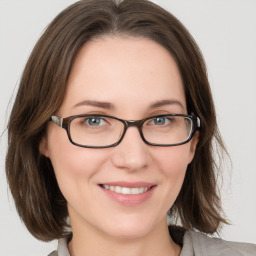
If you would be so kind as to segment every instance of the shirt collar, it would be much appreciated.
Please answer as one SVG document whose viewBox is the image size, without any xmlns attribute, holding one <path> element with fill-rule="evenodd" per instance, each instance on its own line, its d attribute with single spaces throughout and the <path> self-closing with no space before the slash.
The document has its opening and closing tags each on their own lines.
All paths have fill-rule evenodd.
<svg viewBox="0 0 256 256">
<path fill-rule="evenodd" d="M 187 232 L 185 232 L 183 239 L 183 245 L 182 250 L 180 256 L 195 256 L 192 241 L 188 230 Z M 67 236 L 67 237 L 60 239 L 58 243 L 58 247 L 57 252 L 58 252 L 58 256 L 70 256 L 68 248 L 68 243 L 70 240 L 70 236 Z"/>
</svg>

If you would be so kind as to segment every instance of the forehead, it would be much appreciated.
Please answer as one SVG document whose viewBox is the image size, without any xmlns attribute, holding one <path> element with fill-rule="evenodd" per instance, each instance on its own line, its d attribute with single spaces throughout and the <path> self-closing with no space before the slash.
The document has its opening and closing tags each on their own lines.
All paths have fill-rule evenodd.
<svg viewBox="0 0 256 256">
<path fill-rule="evenodd" d="M 95 39 L 85 44 L 79 52 L 74 62 L 68 82 L 65 97 L 62 108 L 70 106 L 77 103 L 82 100 L 94 100 L 108 102 L 122 106 L 126 105 L 137 106 L 149 104 L 149 101 L 154 102 L 166 99 L 172 99 L 181 101 L 185 105 L 185 99 L 181 76 L 177 66 L 170 53 L 163 47 L 157 43 L 149 39 L 112 36 Z"/>
</svg>

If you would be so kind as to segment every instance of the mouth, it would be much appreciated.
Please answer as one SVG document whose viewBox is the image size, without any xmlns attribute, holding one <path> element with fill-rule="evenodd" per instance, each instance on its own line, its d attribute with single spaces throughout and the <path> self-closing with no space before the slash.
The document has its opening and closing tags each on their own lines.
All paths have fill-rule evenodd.
<svg viewBox="0 0 256 256">
<path fill-rule="evenodd" d="M 157 184 L 150 183 L 146 182 L 132 182 L 120 181 L 118 182 L 112 182 L 103 184 L 99 184 L 99 186 L 106 195 L 113 200 L 118 203 L 124 206 L 135 206 L 139 205 L 150 199 L 154 193 L 155 189 L 157 186 Z"/>
<path fill-rule="evenodd" d="M 154 187 L 156 185 L 148 186 L 144 186 L 132 187 L 118 186 L 110 185 L 100 184 L 101 187 L 107 190 L 109 190 L 116 193 L 126 195 L 136 195 L 144 193 L 148 191 Z"/>
</svg>

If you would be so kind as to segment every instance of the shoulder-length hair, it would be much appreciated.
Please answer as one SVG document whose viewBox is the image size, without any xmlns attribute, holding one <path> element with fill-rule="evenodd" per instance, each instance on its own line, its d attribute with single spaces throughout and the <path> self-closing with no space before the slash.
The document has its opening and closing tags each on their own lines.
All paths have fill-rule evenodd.
<svg viewBox="0 0 256 256">
<path fill-rule="evenodd" d="M 221 208 L 216 181 L 215 164 L 213 156 L 213 143 L 220 145 L 219 149 L 224 149 L 217 127 L 215 111 L 206 71 L 206 67 L 200 51 L 195 41 L 183 25 L 171 14 L 157 5 L 145 0 L 84 0 L 75 3 L 63 11 L 52 21 L 35 46 L 24 70 L 8 125 L 8 150 L 6 160 L 6 173 L 10 188 L 19 214 L 29 231 L 37 238 L 44 241 L 49 241 L 66 235 L 67 219 L 68 214 L 66 201 L 59 189 L 50 160 L 41 154 L 39 150 L 39 143 L 46 131 L 46 127 L 50 116 L 58 110 L 63 100 L 67 82 L 74 60 L 78 52 L 85 43 L 94 38 L 111 35 L 138 37 L 151 39 L 163 46 L 169 51 L 177 63 L 184 85 L 188 113 L 193 113 L 201 118 L 201 126 L 199 140 L 194 159 L 188 166 L 183 186 L 171 211 L 172 217 L 180 219 L 182 226 L 186 229 L 196 229 L 206 233 L 213 233 L 226 221 L 221 215 Z"/>
</svg>

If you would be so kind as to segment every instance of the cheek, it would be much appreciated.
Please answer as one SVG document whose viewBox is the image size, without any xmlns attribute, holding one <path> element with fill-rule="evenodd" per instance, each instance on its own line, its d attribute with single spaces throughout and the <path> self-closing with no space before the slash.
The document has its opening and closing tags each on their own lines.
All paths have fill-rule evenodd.
<svg viewBox="0 0 256 256">
<path fill-rule="evenodd" d="M 159 148 L 159 150 L 155 156 L 157 162 L 161 169 L 164 174 L 168 176 L 170 175 L 177 176 L 181 175 L 181 176 L 185 175 L 186 170 L 188 165 L 190 161 L 190 148 L 189 144 L 185 144 L 183 145 L 166 148 Z"/>
<path fill-rule="evenodd" d="M 155 160 L 162 174 L 164 179 L 163 194 L 167 195 L 167 201 L 171 201 L 172 204 L 178 195 L 183 183 L 190 157 L 189 145 L 185 144 L 180 146 L 167 148 L 161 148 L 157 154 L 155 154 Z"/>
<path fill-rule="evenodd" d="M 51 133 L 48 138 L 48 147 L 49 157 L 52 163 L 58 184 L 65 198 L 68 199 L 71 194 L 82 189 L 88 189 L 93 183 L 93 179 L 95 175 L 100 168 L 100 166 L 104 165 L 105 158 L 103 153 L 94 149 L 83 148 L 73 145 L 68 139 L 67 135 L 62 133 Z"/>
</svg>

